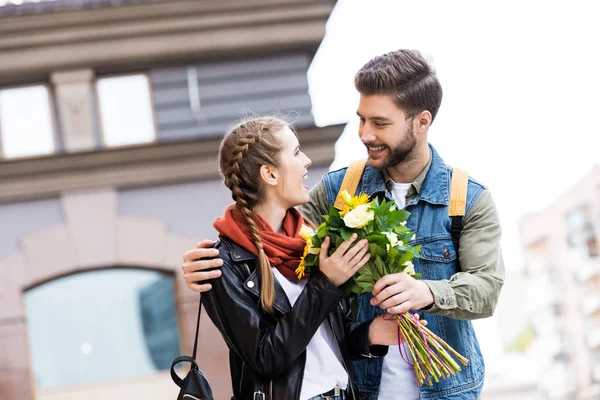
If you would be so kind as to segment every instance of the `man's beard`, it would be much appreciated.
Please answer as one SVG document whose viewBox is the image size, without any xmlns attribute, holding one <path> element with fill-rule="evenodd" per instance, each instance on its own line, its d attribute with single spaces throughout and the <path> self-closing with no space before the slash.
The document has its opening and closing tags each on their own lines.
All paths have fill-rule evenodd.
<svg viewBox="0 0 600 400">
<path fill-rule="evenodd" d="M 398 145 L 393 148 L 386 146 L 390 151 L 390 155 L 378 165 L 373 165 L 373 161 L 369 158 L 369 163 L 373 168 L 382 169 L 393 167 L 409 159 L 413 151 L 416 146 L 416 137 L 414 134 L 414 130 L 412 124 L 406 132 L 406 134 L 402 140 Z"/>
</svg>

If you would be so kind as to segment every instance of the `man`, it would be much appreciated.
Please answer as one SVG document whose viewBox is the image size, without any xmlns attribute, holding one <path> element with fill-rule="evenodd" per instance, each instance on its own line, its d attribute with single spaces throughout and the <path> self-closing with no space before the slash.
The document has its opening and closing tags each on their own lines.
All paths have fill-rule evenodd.
<svg viewBox="0 0 600 400">
<path fill-rule="evenodd" d="M 428 327 L 457 351 L 469 359 L 469 364 L 454 377 L 419 388 L 408 364 L 402 359 L 399 349 L 391 346 L 387 356 L 355 362 L 355 380 L 362 399 L 376 400 L 433 398 L 449 400 L 479 399 L 484 379 L 484 362 L 470 320 L 492 316 L 503 282 L 503 263 L 499 244 L 501 232 L 498 216 L 489 192 L 484 186 L 469 177 L 467 185 L 466 209 L 458 249 L 454 247 L 451 232 L 452 220 L 448 215 L 452 169 L 445 164 L 427 139 L 428 130 L 436 115 L 442 100 L 442 89 L 435 73 L 418 51 L 400 50 L 373 58 L 355 75 L 355 85 L 361 96 L 357 113 L 360 119 L 359 137 L 368 149 L 368 161 L 357 190 L 373 197 L 393 199 L 399 207 L 411 212 L 407 226 L 417 233 L 412 245 L 420 245 L 423 258 L 414 260 L 415 270 L 423 276 L 417 280 L 403 273 L 385 276 L 375 284 L 372 295 L 362 295 L 359 300 L 359 321 L 368 320 L 386 311 L 395 315 L 412 310 L 428 321 Z M 310 202 L 299 209 L 304 217 L 318 224 L 334 203 L 346 172 L 346 168 L 326 174 L 310 192 Z M 220 265 L 219 259 L 194 261 L 201 258 L 217 256 L 215 250 L 206 248 L 213 242 L 205 241 L 184 255 L 183 271 L 188 287 L 199 292 L 210 290 L 210 285 L 196 282 L 218 277 L 219 270 L 205 271 Z"/>
</svg>

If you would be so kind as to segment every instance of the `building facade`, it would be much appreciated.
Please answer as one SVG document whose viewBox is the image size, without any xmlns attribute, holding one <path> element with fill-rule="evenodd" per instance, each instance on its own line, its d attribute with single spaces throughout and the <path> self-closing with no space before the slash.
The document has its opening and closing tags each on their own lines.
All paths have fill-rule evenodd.
<svg viewBox="0 0 600 400">
<path fill-rule="evenodd" d="M 343 126 L 315 127 L 306 72 L 323 37 L 334 2 L 323 0 L 168 0 L 4 1 L 0 1 L 0 366 L 0 400 L 140 398 L 156 399 L 173 398 L 177 390 L 167 371 L 174 356 L 191 353 L 199 296 L 186 288 L 181 277 L 182 254 L 204 238 L 215 238 L 212 222 L 232 200 L 218 178 L 216 156 L 221 136 L 235 119 L 253 113 L 277 111 L 293 119 L 304 151 L 312 158 L 309 185 L 320 178 L 334 158 L 334 146 Z M 211 382 L 217 399 L 231 396 L 227 348 L 208 318 L 202 318 L 198 361 Z"/>
<path fill-rule="evenodd" d="M 600 166 L 596 166 L 592 172 L 571 188 L 545 211 L 527 217 L 521 222 L 520 231 L 528 280 L 525 304 L 536 338 L 530 349 L 542 363 L 539 384 L 549 399 L 600 399 L 600 183 Z"/>
</svg>

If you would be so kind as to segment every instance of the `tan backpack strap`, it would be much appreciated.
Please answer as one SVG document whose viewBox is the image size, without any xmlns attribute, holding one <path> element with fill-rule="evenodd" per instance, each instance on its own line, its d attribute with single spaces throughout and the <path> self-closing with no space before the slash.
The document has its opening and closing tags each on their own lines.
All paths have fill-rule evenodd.
<svg viewBox="0 0 600 400">
<path fill-rule="evenodd" d="M 360 181 L 366 165 L 367 159 L 363 159 L 352 162 L 348 167 L 341 186 L 335 201 L 334 207 L 339 210 L 343 210 L 344 206 L 344 202 L 339 194 L 345 190 L 347 190 L 350 195 L 353 196 L 355 195 Z"/>
<path fill-rule="evenodd" d="M 468 173 L 459 169 L 455 168 L 453 170 L 450 189 L 450 199 L 449 216 L 464 216 L 466 212 L 466 203 L 468 180 Z"/>
</svg>

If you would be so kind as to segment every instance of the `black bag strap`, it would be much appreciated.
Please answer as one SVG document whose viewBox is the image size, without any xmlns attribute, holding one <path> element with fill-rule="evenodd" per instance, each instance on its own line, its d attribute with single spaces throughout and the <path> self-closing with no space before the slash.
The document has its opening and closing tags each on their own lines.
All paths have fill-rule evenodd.
<svg viewBox="0 0 600 400">
<path fill-rule="evenodd" d="M 199 335 L 200 317 L 201 317 L 202 303 L 201 294 L 200 296 L 198 314 L 197 320 L 195 337 L 193 350 L 192 357 L 196 361 L 197 347 Z"/>
<path fill-rule="evenodd" d="M 196 360 L 198 337 L 199 339 L 199 329 L 201 312 L 202 306 L 201 297 L 200 297 L 196 331 L 193 350 L 192 356 L 180 356 L 175 359 L 172 363 L 170 373 L 173 380 L 180 388 L 184 382 L 177 374 L 174 369 L 176 365 L 182 362 L 190 362 L 191 364 L 190 370 L 192 369 L 199 370 L 199 368 Z"/>
</svg>

